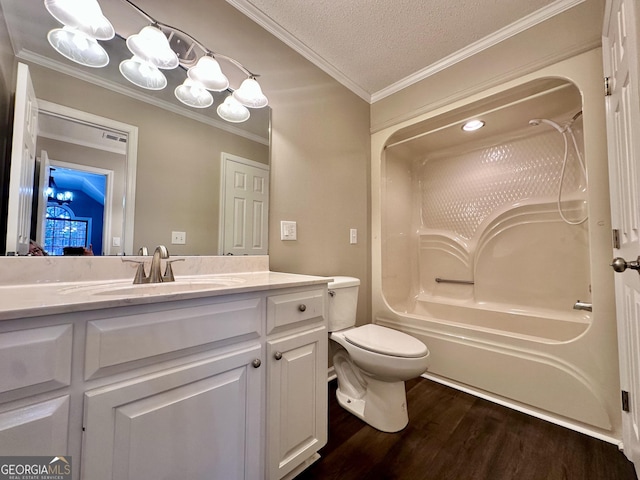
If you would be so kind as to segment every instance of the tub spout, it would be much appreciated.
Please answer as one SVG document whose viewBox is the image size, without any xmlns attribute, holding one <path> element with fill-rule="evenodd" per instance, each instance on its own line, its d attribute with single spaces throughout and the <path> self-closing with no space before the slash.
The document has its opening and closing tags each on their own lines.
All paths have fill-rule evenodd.
<svg viewBox="0 0 640 480">
<path fill-rule="evenodd" d="M 591 312 L 592 310 L 592 304 L 590 303 L 582 302 L 579 300 L 574 304 L 573 309 L 578 310 L 583 310 Z"/>
</svg>

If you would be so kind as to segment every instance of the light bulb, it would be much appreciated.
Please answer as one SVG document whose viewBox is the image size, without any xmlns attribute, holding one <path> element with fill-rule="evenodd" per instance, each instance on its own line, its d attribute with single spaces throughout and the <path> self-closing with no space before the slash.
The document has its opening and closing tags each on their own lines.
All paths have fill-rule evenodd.
<svg viewBox="0 0 640 480">
<path fill-rule="evenodd" d="M 201 84 L 187 77 L 184 82 L 175 89 L 175 95 L 177 99 L 186 105 L 196 108 L 207 108 L 213 104 L 213 97 Z"/>
<path fill-rule="evenodd" d="M 260 108 L 265 107 L 268 103 L 267 97 L 263 93 L 257 81 L 252 76 L 243 81 L 239 89 L 235 90 L 233 93 L 234 98 L 246 107 L 253 108 Z"/>
<path fill-rule="evenodd" d="M 198 82 L 203 85 L 206 89 L 213 91 L 225 91 L 229 86 L 229 82 L 227 78 L 223 73 L 218 62 L 211 56 L 206 55 L 200 58 L 196 64 L 196 65 L 190 68 L 187 73 L 189 78 Z"/>
<path fill-rule="evenodd" d="M 115 31 L 112 25 L 109 21 L 103 14 L 97 0 L 45 0 L 44 3 L 46 8 L 54 18 L 64 25 L 83 32 L 93 38 L 99 40 L 111 40 L 115 35 Z"/>
<path fill-rule="evenodd" d="M 166 87 L 167 83 L 167 79 L 158 68 L 134 55 L 131 59 L 126 60 L 120 63 L 119 68 L 122 75 L 130 82 L 142 88 L 153 90 L 160 90 Z"/>
<path fill-rule="evenodd" d="M 233 95 L 229 95 L 221 105 L 217 109 L 218 115 L 225 120 L 232 123 L 240 123 L 246 121 L 250 117 L 250 113 L 248 109 L 234 98 Z"/>
<path fill-rule="evenodd" d="M 126 43 L 129 50 L 136 56 L 150 63 L 159 68 L 166 69 L 175 69 L 179 64 L 179 60 L 176 54 L 171 48 L 166 36 L 158 27 L 149 25 L 144 27 L 138 34 L 134 34 L 127 38 Z"/>
<path fill-rule="evenodd" d="M 66 58 L 79 64 L 90 67 L 97 68 L 106 66 L 109 62 L 109 56 L 102 46 L 94 39 L 82 32 L 66 26 L 52 30 L 48 33 L 47 38 L 50 44 L 55 50 Z"/>
</svg>

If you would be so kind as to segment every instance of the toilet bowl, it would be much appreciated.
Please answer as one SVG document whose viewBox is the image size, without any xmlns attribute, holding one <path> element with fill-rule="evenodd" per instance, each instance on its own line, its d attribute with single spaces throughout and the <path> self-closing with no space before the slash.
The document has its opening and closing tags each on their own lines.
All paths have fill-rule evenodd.
<svg viewBox="0 0 640 480">
<path fill-rule="evenodd" d="M 385 432 L 398 432 L 408 425 L 408 416 L 404 381 L 417 377 L 426 371 L 429 365 L 429 351 L 421 341 L 405 333 L 382 326 L 371 324 L 355 327 L 357 299 L 360 280 L 352 277 L 333 277 L 333 281 L 329 283 L 329 310 L 330 352 L 338 381 L 337 400 L 341 406 L 375 428 Z"/>
</svg>

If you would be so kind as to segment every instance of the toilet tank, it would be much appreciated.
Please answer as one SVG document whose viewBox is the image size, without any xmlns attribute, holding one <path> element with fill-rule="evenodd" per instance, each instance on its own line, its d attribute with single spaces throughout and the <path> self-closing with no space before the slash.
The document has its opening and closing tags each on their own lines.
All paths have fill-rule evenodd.
<svg viewBox="0 0 640 480">
<path fill-rule="evenodd" d="M 329 297 L 329 312 L 328 317 L 329 331 L 336 331 L 346 329 L 354 326 L 356 322 L 356 315 L 358 295 L 360 280 L 354 277 L 334 276 L 333 281 L 328 283 Z"/>
</svg>

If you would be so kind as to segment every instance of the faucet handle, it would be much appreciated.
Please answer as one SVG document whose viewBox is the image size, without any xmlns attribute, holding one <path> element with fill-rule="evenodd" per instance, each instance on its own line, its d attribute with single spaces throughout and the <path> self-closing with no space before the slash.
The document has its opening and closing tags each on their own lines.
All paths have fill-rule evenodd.
<svg viewBox="0 0 640 480">
<path fill-rule="evenodd" d="M 128 259 L 123 259 L 120 260 L 123 262 L 134 263 L 138 265 L 136 271 L 136 273 L 134 277 L 133 284 L 140 284 L 148 282 L 148 278 L 146 274 L 144 265 L 144 261 Z"/>
<path fill-rule="evenodd" d="M 167 260 L 166 263 L 165 271 L 163 277 L 163 281 L 167 282 L 171 282 L 175 281 L 175 276 L 174 278 L 173 270 L 171 264 L 175 262 L 184 261 L 185 259 L 184 258 L 180 259 Z"/>
</svg>

